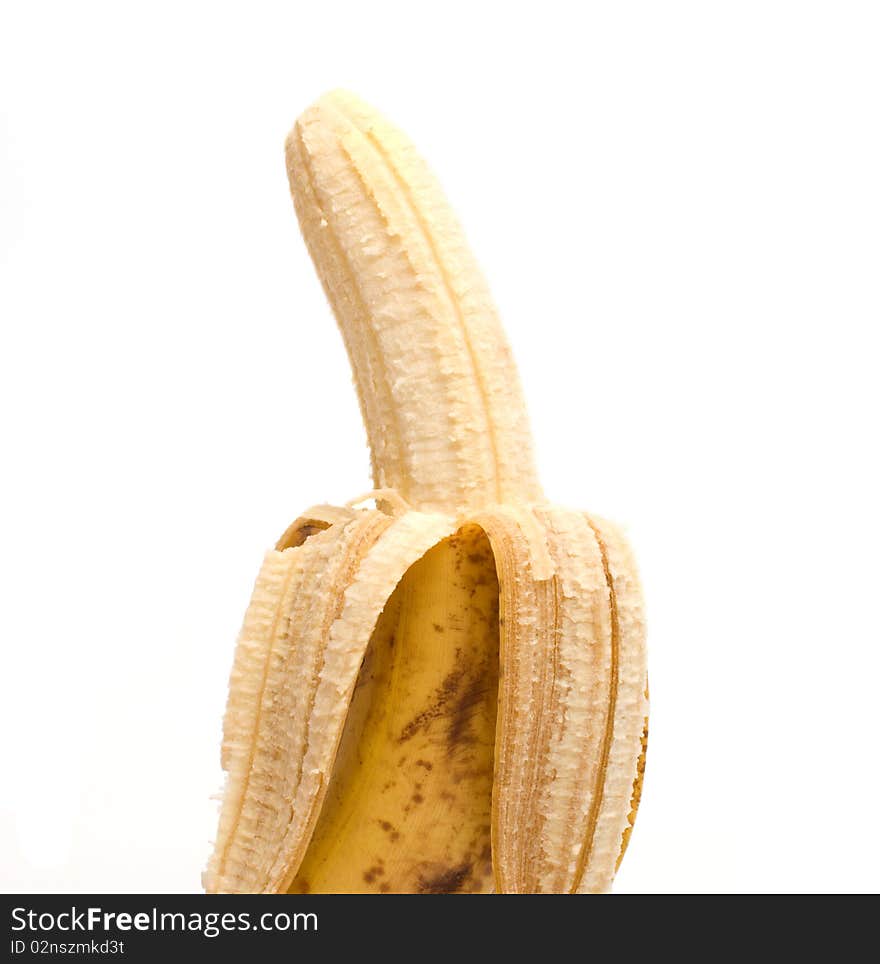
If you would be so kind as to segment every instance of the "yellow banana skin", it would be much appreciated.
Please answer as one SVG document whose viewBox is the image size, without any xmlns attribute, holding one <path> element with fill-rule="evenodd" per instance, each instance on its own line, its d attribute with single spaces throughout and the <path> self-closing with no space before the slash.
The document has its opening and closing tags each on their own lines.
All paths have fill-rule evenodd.
<svg viewBox="0 0 880 964">
<path fill-rule="evenodd" d="M 221 760 L 227 776 L 214 852 L 202 880 L 208 892 L 321 893 L 600 893 L 608 890 L 630 838 L 642 787 L 647 711 L 645 628 L 640 586 L 631 553 L 618 528 L 595 516 L 546 502 L 536 476 L 529 428 L 515 367 L 484 280 L 435 179 L 404 135 L 352 94 L 333 92 L 305 111 L 287 141 L 288 172 L 299 224 L 345 341 L 370 442 L 377 509 L 315 506 L 291 525 L 265 559 L 240 636 L 231 677 Z"/>
<path fill-rule="evenodd" d="M 312 841 L 291 888 L 293 892 L 405 893 L 486 892 L 494 888 L 490 844 L 491 801 L 498 679 L 498 588 L 491 548 L 481 528 L 470 526 L 435 546 L 407 572 L 388 602 L 369 643 L 350 707 L 328 792 Z"/>
</svg>

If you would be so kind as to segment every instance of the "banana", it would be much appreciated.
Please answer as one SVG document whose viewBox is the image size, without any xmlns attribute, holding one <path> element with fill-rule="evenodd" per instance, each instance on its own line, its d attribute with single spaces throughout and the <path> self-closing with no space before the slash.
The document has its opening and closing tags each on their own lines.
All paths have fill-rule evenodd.
<svg viewBox="0 0 880 964">
<path fill-rule="evenodd" d="M 343 507 L 315 506 L 297 519 L 264 559 L 237 644 L 223 729 L 221 761 L 226 777 L 215 847 L 202 881 L 208 892 L 317 893 L 600 893 L 608 890 L 629 840 L 642 788 L 647 731 L 647 678 L 643 605 L 634 559 L 620 531 L 602 518 L 548 503 L 539 485 L 519 379 L 491 297 L 439 185 L 405 136 L 371 108 L 346 91 L 323 96 L 297 120 L 285 146 L 291 191 L 301 230 L 345 342 L 370 446 L 375 490 Z"/>
</svg>

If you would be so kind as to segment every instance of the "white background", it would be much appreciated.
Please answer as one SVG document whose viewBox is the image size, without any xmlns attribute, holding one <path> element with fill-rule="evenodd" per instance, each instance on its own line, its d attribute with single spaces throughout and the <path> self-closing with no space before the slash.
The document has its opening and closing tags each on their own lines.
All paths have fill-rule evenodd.
<svg viewBox="0 0 880 964">
<path fill-rule="evenodd" d="M 346 85 L 375 103 L 412 135 L 440 175 L 489 277 L 522 370 L 546 489 L 554 499 L 625 521 L 640 560 L 650 613 L 651 740 L 642 810 L 616 891 L 875 891 L 880 883 L 877 808 L 878 591 L 877 330 L 880 313 L 880 19 L 877 4 L 844 3 L 341 3 L 335 3 L 5 3 L 0 10 L 0 391 L 2 395 L 0 887 L 7 891 L 195 891 L 216 821 L 220 724 L 235 637 L 263 551 L 302 508 L 321 500 L 341 502 L 370 487 L 365 442 L 343 348 L 300 239 L 287 190 L 281 145 L 294 117 L 325 89 Z"/>
</svg>

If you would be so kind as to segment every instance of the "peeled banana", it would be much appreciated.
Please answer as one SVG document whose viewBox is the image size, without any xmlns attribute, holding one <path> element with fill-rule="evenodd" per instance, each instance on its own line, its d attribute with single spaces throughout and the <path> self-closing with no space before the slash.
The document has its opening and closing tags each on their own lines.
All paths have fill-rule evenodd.
<svg viewBox="0 0 880 964">
<path fill-rule="evenodd" d="M 345 342 L 371 447 L 375 508 L 318 505 L 296 520 L 264 559 L 241 630 L 230 680 L 221 758 L 226 777 L 215 848 L 202 880 L 208 892 L 319 893 L 596 893 L 608 891 L 630 836 L 644 771 L 647 705 L 644 617 L 638 578 L 629 548 L 617 528 L 596 516 L 547 503 L 539 485 L 519 379 L 487 287 L 439 185 L 405 136 L 351 93 L 334 92 L 319 99 L 297 122 L 285 145 L 291 190 L 301 229 Z"/>
</svg>

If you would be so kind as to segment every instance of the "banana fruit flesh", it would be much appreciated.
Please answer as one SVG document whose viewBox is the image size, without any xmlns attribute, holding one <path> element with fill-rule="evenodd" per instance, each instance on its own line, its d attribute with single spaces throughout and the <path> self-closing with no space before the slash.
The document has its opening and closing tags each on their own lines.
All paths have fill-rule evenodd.
<svg viewBox="0 0 880 964">
<path fill-rule="evenodd" d="M 375 509 L 318 505 L 297 519 L 265 557 L 242 628 L 230 680 L 220 760 L 227 776 L 214 852 L 202 879 L 208 892 L 319 893 L 598 893 L 608 891 L 630 836 L 641 791 L 647 728 L 647 680 L 643 607 L 633 556 L 618 529 L 598 517 L 548 503 L 539 486 L 519 380 L 488 289 L 435 179 L 404 135 L 352 94 L 334 91 L 303 113 L 287 141 L 287 160 L 292 196 L 303 235 L 345 341 L 371 449 Z"/>
</svg>

